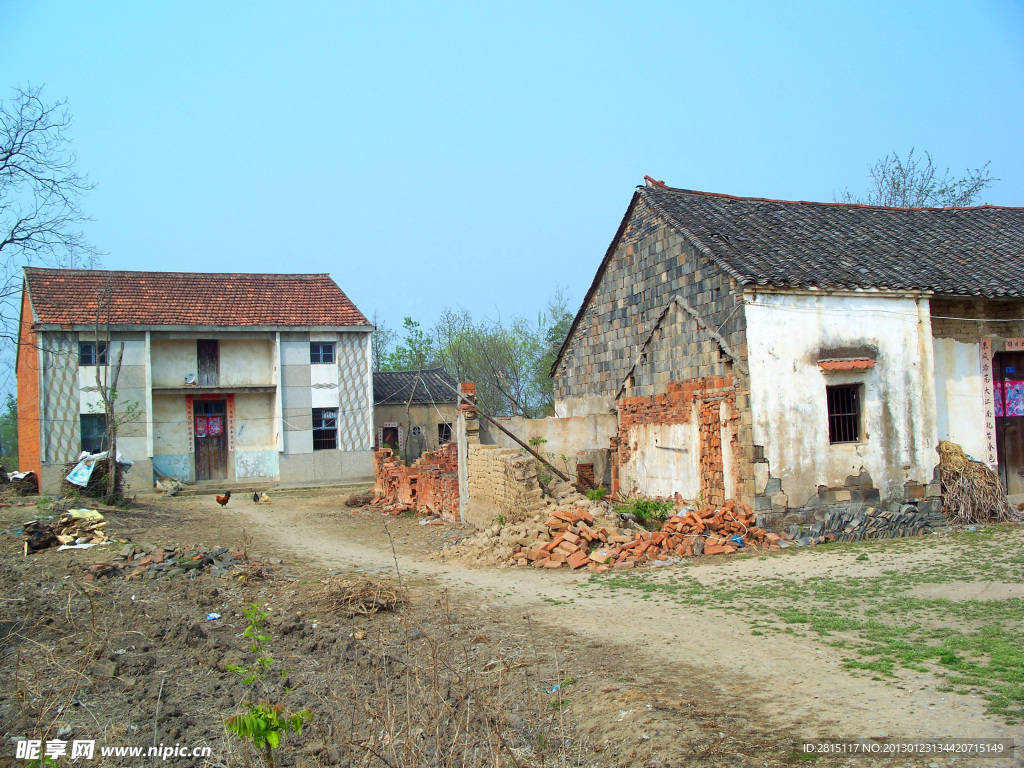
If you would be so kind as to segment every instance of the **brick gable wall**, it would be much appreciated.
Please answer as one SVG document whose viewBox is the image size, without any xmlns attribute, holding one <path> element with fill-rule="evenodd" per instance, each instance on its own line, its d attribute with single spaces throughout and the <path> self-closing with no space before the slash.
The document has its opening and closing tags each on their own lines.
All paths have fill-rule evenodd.
<svg viewBox="0 0 1024 768">
<path fill-rule="evenodd" d="M 568 402 L 595 397 L 614 405 L 619 412 L 618 467 L 624 464 L 635 449 L 630 440 L 630 429 L 639 425 L 689 424 L 694 403 L 698 402 L 700 456 L 691 457 L 698 464 L 702 490 L 707 498 L 723 499 L 726 472 L 740 495 L 746 500 L 753 497 L 753 454 L 748 379 L 709 331 L 719 333 L 733 355 L 746 362 L 746 340 L 741 288 L 640 198 L 632 213 L 554 373 L 556 399 Z M 732 466 L 724 467 L 723 440 L 727 440 Z M 727 422 L 720 419 L 721 402 L 727 402 Z M 672 301 L 680 298 L 688 309 Z"/>
<path fill-rule="evenodd" d="M 32 326 L 32 313 L 28 291 L 23 291 L 21 318 L 19 330 L 17 357 L 17 390 L 19 470 L 36 472 L 37 478 L 41 476 L 40 401 L 39 390 L 38 337 Z"/>
</svg>

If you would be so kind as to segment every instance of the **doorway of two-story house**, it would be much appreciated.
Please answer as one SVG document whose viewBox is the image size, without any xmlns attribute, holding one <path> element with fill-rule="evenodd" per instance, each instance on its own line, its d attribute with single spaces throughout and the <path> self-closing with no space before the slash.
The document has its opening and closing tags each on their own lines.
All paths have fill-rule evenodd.
<svg viewBox="0 0 1024 768">
<path fill-rule="evenodd" d="M 226 479 L 228 457 L 227 442 L 226 401 L 222 395 L 210 395 L 200 396 L 211 399 L 196 399 L 194 409 L 196 481 Z M 197 340 L 198 383 L 199 387 L 219 387 L 219 345 L 217 340 Z"/>
<path fill-rule="evenodd" d="M 1007 489 L 1007 493 L 1017 503 L 1024 501 L 1024 352 L 1000 352 L 993 356 L 993 375 L 996 405 L 996 439 L 999 474 Z"/>
<path fill-rule="evenodd" d="M 194 408 L 195 417 L 195 445 L 196 481 L 224 479 L 227 477 L 227 443 L 226 400 L 204 401 L 196 401 Z"/>
</svg>

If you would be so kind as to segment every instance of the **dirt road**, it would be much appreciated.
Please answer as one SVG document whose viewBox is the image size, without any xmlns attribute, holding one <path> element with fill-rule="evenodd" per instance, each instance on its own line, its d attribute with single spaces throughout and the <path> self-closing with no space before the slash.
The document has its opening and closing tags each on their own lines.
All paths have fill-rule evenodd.
<svg viewBox="0 0 1024 768">
<path fill-rule="evenodd" d="M 623 670 L 633 666 L 654 671 L 660 686 L 666 678 L 706 687 L 718 697 L 755 706 L 770 728 L 800 738 L 849 737 L 932 738 L 961 737 L 1014 738 L 1024 744 L 1024 729 L 987 714 L 981 697 L 936 690 L 938 682 L 928 674 L 913 674 L 891 682 L 851 675 L 843 668 L 840 652 L 805 637 L 782 634 L 754 636 L 747 620 L 721 610 L 693 610 L 674 601 L 641 600 L 635 592 L 613 592 L 590 583 L 588 574 L 528 569 L 479 569 L 429 558 L 437 543 L 428 543 L 414 520 L 388 518 L 401 572 L 438 580 L 461 598 L 492 610 L 528 613 L 534 621 L 565 634 L 567 645 L 580 638 L 605 644 L 609 656 L 620 658 Z M 239 506 L 238 515 L 261 542 L 273 542 L 284 555 L 328 567 L 393 571 L 395 559 L 379 515 L 366 511 L 354 515 L 337 504 L 340 499 L 293 499 L 284 496 L 272 508 Z M 715 561 L 688 567 L 686 574 L 709 586 L 725 578 L 755 580 L 799 570 L 802 574 L 867 572 L 903 567 L 900 559 L 915 554 L 895 553 L 867 565 L 857 561 L 857 549 L 847 551 L 803 552 L 799 556 Z"/>
</svg>

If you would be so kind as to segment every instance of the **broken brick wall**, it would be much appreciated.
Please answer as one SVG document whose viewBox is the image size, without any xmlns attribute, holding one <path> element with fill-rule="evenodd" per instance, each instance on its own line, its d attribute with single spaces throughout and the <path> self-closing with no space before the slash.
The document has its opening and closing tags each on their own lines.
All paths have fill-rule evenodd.
<svg viewBox="0 0 1024 768">
<path fill-rule="evenodd" d="M 434 513 L 446 520 L 456 522 L 460 520 L 457 447 L 453 442 L 432 451 L 424 453 L 417 461 L 407 467 L 395 461 L 392 450 L 386 447 L 374 453 L 375 494 L 384 506 L 399 507 L 416 510 L 421 513 Z"/>
<path fill-rule="evenodd" d="M 741 447 L 739 441 L 741 415 L 736 407 L 736 388 L 732 375 L 668 383 L 665 392 L 651 396 L 631 397 L 619 401 L 619 433 L 616 439 L 619 486 L 617 491 L 652 496 L 671 497 L 677 494 L 688 500 L 702 499 L 705 504 L 723 504 L 728 498 L 735 498 L 742 487 Z"/>
<path fill-rule="evenodd" d="M 464 521 L 479 527 L 492 524 L 497 516 L 502 516 L 506 523 L 520 522 L 530 517 L 542 508 L 543 504 L 536 460 L 523 452 L 494 445 L 470 444 L 468 449 L 467 476 L 469 490 Z"/>
</svg>

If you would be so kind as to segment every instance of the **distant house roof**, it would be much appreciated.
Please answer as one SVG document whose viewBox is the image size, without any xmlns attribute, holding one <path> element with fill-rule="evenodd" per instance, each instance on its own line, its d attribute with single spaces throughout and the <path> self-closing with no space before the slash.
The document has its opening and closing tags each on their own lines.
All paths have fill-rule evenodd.
<svg viewBox="0 0 1024 768">
<path fill-rule="evenodd" d="M 457 400 L 458 383 L 440 367 L 422 370 L 417 384 L 417 371 L 378 371 L 373 373 L 373 392 L 375 405 L 406 404 L 416 382 L 416 388 L 412 403 L 456 404 Z"/>
<path fill-rule="evenodd" d="M 112 325 L 229 326 L 278 326 L 295 327 L 318 326 L 370 326 L 369 322 L 327 274 L 186 273 L 49 269 L 26 267 L 24 273 L 36 320 L 42 323 L 79 325 L 96 323 L 97 294 L 109 288 L 112 301 L 109 321 Z"/>
<path fill-rule="evenodd" d="M 637 193 L 697 248 L 743 285 L 768 285 L 778 287 L 815 287 L 926 290 L 949 296 L 1024 297 L 1024 208 L 985 206 L 966 208 L 899 208 L 747 198 L 672 188 L 655 181 Z"/>
</svg>

